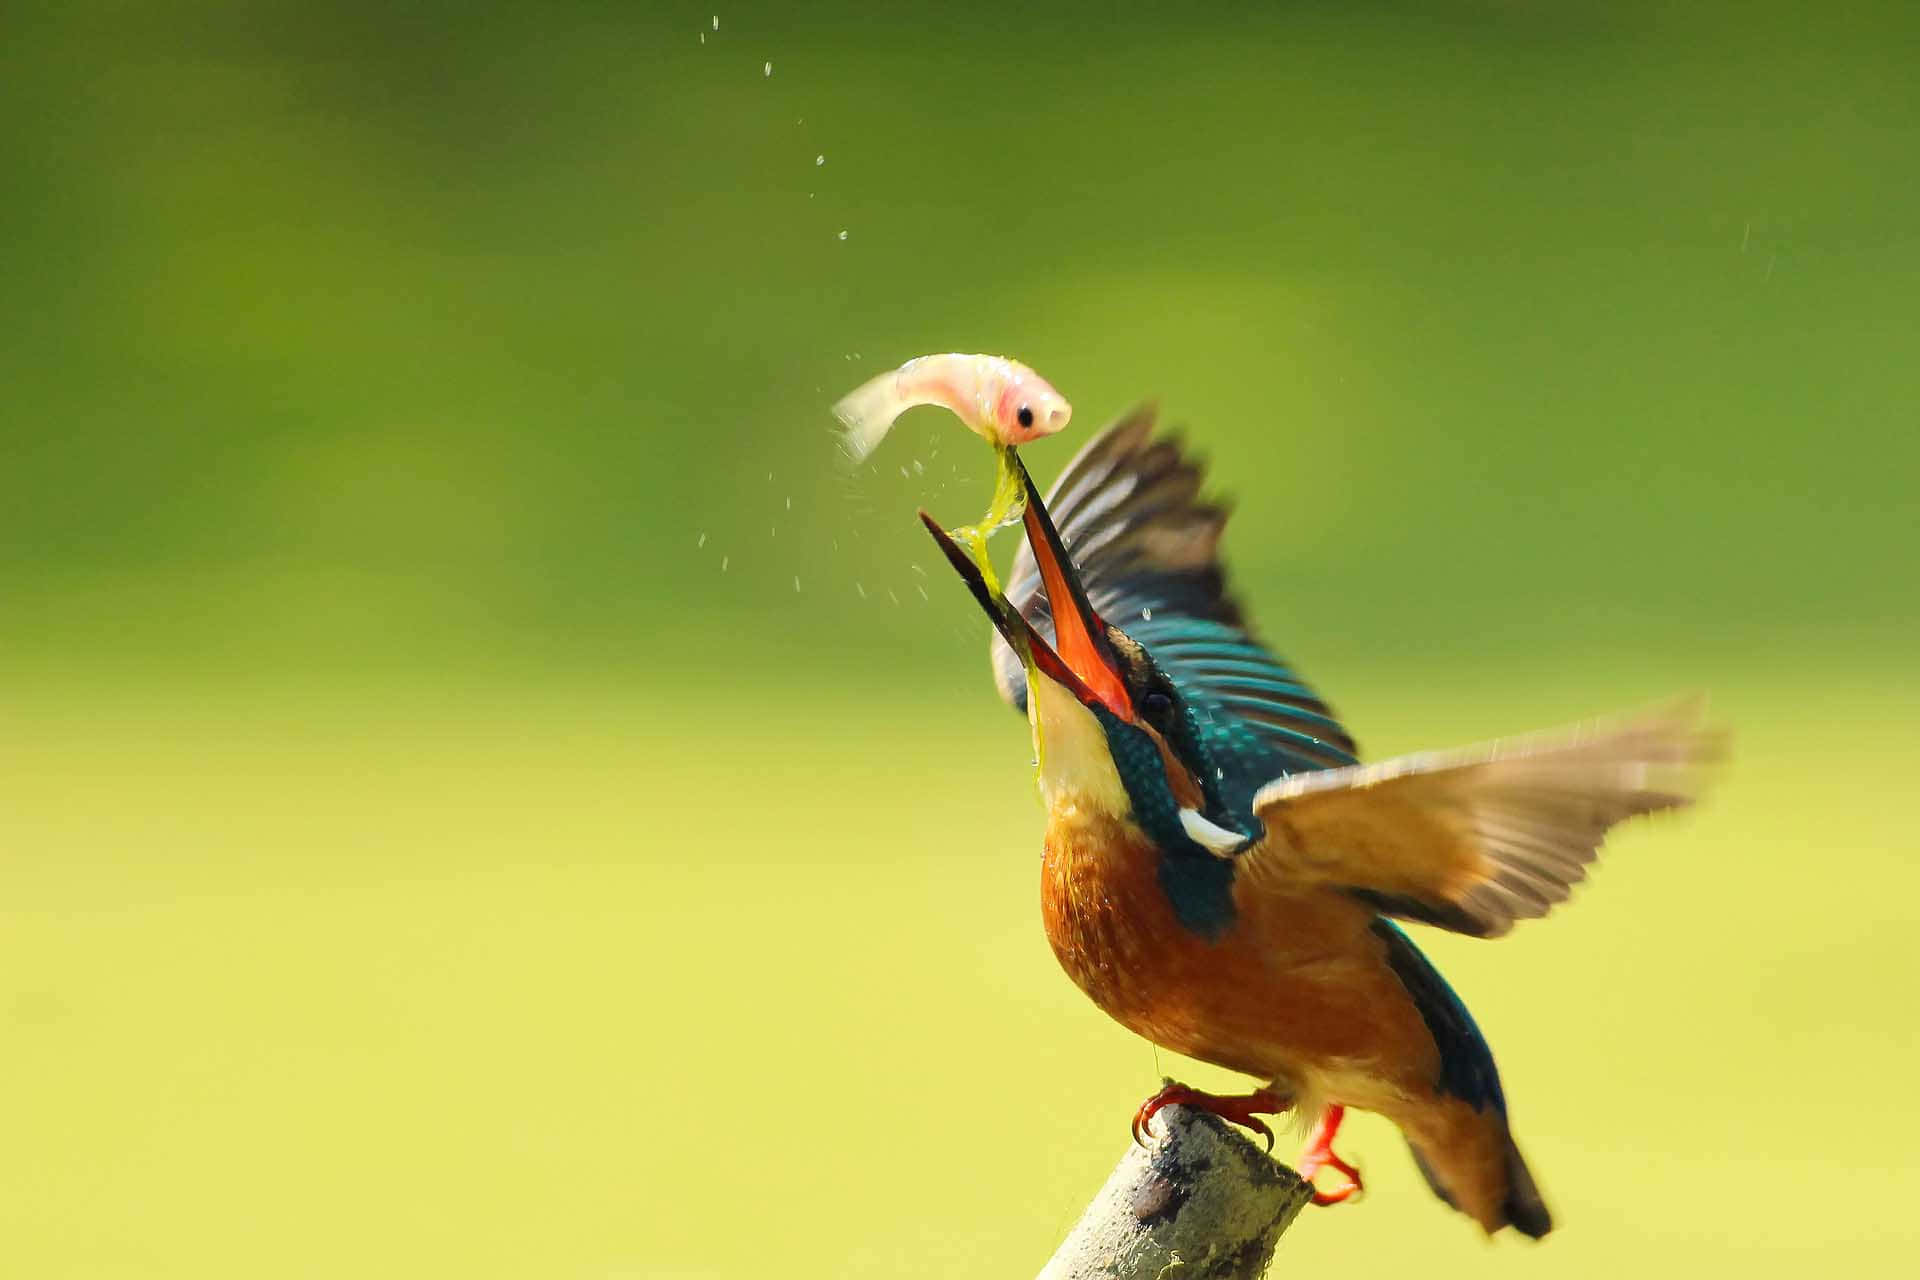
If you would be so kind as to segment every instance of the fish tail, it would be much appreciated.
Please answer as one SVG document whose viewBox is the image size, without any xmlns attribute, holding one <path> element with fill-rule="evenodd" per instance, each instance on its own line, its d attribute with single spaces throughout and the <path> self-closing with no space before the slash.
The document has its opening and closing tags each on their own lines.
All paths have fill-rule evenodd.
<svg viewBox="0 0 1920 1280">
<path fill-rule="evenodd" d="M 843 425 L 842 446 L 854 464 L 862 463 L 882 441 L 899 415 L 913 402 L 902 396 L 898 384 L 898 370 L 889 370 L 862 384 L 833 405 L 833 412 Z"/>
</svg>

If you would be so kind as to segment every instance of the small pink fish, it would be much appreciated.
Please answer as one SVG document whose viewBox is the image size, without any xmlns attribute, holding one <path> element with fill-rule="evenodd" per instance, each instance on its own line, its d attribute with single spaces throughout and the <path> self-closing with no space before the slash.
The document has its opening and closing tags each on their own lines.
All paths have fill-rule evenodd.
<svg viewBox="0 0 1920 1280">
<path fill-rule="evenodd" d="M 845 427 L 844 447 L 855 462 L 861 462 L 878 446 L 898 416 L 910 407 L 932 404 L 948 408 L 971 430 L 999 446 L 1019 445 L 1062 430 L 1071 419 L 1071 405 L 1045 380 L 1024 364 L 999 356 L 951 353 L 923 356 L 872 379 L 837 402 L 833 411 Z"/>
</svg>

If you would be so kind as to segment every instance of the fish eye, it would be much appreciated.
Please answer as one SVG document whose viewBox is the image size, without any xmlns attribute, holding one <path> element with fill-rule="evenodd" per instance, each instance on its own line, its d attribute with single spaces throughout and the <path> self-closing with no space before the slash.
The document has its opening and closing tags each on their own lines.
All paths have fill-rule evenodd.
<svg viewBox="0 0 1920 1280">
<path fill-rule="evenodd" d="M 1020 426 L 1024 428 L 1030 428 L 1034 421 L 1034 414 L 1031 407 L 1023 404 L 1018 408 L 1016 416 Z"/>
</svg>

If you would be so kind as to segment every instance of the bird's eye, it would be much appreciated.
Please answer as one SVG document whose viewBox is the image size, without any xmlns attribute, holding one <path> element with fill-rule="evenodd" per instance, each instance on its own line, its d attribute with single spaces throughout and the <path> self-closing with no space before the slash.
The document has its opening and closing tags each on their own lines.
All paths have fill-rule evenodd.
<svg viewBox="0 0 1920 1280">
<path fill-rule="evenodd" d="M 1171 721 L 1172 704 L 1169 698 L 1163 694 L 1155 691 L 1145 694 L 1141 701 L 1140 708 L 1144 717 L 1157 728 L 1162 727 Z"/>
<path fill-rule="evenodd" d="M 1034 421 L 1034 414 L 1030 406 L 1022 405 L 1018 408 L 1016 416 L 1020 426 L 1024 428 L 1030 428 Z"/>
</svg>

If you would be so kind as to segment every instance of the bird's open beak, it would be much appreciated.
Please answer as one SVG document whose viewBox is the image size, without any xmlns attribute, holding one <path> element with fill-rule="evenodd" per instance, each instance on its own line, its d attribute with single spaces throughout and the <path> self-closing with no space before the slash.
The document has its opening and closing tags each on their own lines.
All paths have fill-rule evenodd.
<svg viewBox="0 0 1920 1280">
<path fill-rule="evenodd" d="M 1055 630 L 1055 645 L 1050 645 L 1003 596 L 990 589 L 970 556 L 923 509 L 920 518 L 1008 644 L 1018 653 L 1030 653 L 1036 668 L 1074 693 L 1086 705 L 1100 704 L 1124 721 L 1135 721 L 1130 698 L 1106 636 L 1106 623 L 1095 613 L 1031 478 L 1016 455 L 1012 459 L 1027 493 L 1023 520 L 1048 599 Z"/>
</svg>

